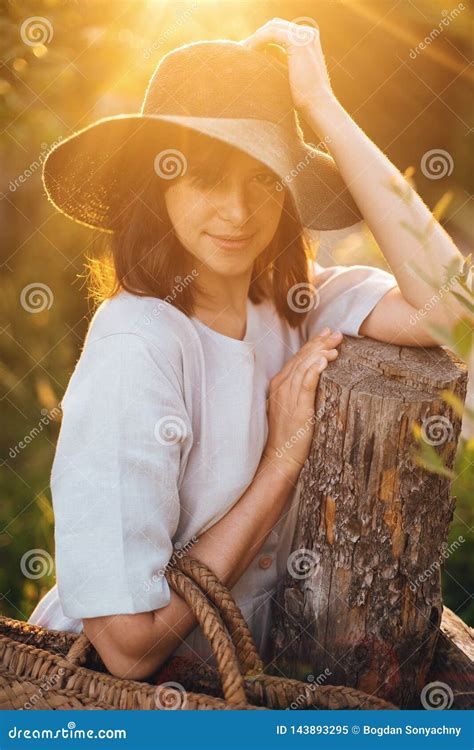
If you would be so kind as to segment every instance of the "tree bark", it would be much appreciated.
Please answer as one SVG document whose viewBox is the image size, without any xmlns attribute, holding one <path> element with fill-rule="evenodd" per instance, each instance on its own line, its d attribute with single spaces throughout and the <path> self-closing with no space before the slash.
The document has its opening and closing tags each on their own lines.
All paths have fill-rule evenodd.
<svg viewBox="0 0 474 750">
<path fill-rule="evenodd" d="M 310 454 L 300 475 L 300 506 L 287 575 L 280 583 L 273 611 L 273 666 L 281 673 L 304 680 L 309 672 L 324 684 L 344 684 L 375 694 L 403 708 L 415 705 L 427 678 L 432 663 L 442 615 L 442 601 L 440 568 L 455 504 L 449 493 L 450 479 L 422 469 L 413 460 L 412 451 L 417 445 L 411 429 L 413 422 L 422 425 L 423 435 L 452 469 L 461 425 L 460 419 L 438 393 L 449 388 L 464 402 L 467 378 L 466 365 L 441 347 L 427 349 L 399 347 L 364 338 L 345 337 L 338 359 L 322 374 L 317 392 L 314 436 Z"/>
</svg>

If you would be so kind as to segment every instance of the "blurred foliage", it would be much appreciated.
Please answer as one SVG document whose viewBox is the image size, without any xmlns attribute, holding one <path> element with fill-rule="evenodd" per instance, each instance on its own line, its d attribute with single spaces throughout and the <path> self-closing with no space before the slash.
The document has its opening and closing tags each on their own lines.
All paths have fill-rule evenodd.
<svg viewBox="0 0 474 750">
<path fill-rule="evenodd" d="M 19 568 L 23 554 L 35 548 L 54 554 L 53 519 L 50 501 L 49 478 L 59 427 L 57 414 L 38 429 L 42 418 L 59 404 L 80 351 L 91 312 L 84 288 L 84 258 L 101 246 L 101 236 L 62 217 L 46 200 L 41 180 L 41 163 L 53 143 L 103 116 L 139 111 L 146 86 L 158 60 L 174 46 L 201 39 L 244 38 L 270 18 L 317 17 L 334 91 L 358 123 L 401 169 L 418 164 L 428 149 L 443 148 L 453 157 L 454 170 L 442 180 L 442 188 L 453 196 L 444 221 L 461 248 L 467 247 L 472 221 L 471 203 L 472 193 L 469 138 L 472 107 L 469 61 L 472 47 L 471 18 L 466 9 L 414 60 L 409 54 L 443 18 L 443 12 L 456 5 L 439 0 L 400 2 L 393 0 L 299 0 L 283 1 L 165 2 L 85 0 L 14 0 L 3 2 L 0 29 L 4 52 L 0 80 L 0 98 L 2 181 L 0 205 L 3 328 L 0 373 L 4 409 L 1 445 L 3 458 L 0 515 L 0 588 L 3 612 L 26 619 L 40 596 L 50 588 L 55 575 L 26 579 Z M 472 545 L 465 544 L 448 563 L 444 584 L 446 602 L 455 609 L 465 602 Z M 52 302 L 40 312 L 28 312 L 21 303 L 21 293 L 28 284 L 47 284 Z M 42 44 L 27 45 L 21 35 L 22 24 L 35 15 L 47 19 L 50 32 Z M 430 206 L 439 196 L 439 183 L 420 174 L 418 190 Z M 354 247 L 347 262 L 372 262 L 384 266 L 380 251 L 364 249 L 365 259 L 360 261 Z M 468 492 L 458 501 L 457 516 L 469 524 Z M 474 622 L 474 609 L 465 604 L 458 612 L 467 621 Z M 34 439 L 22 448 L 18 445 L 34 432 Z M 317 140 L 302 122 L 308 140 Z M 452 534 L 461 533 L 454 521 Z"/>
<path fill-rule="evenodd" d="M 472 534 L 474 522 L 474 405 L 472 399 L 464 403 L 452 390 L 440 390 L 440 397 L 452 408 L 452 413 L 462 420 L 463 429 L 458 442 L 453 468 L 448 460 L 451 422 L 443 415 L 437 423 L 438 435 L 434 446 L 422 425 L 413 425 L 413 431 L 419 445 L 413 456 L 416 463 L 429 471 L 451 479 L 450 494 L 457 501 L 447 546 L 460 539 L 464 540 L 461 546 L 454 546 L 455 553 L 447 557 L 442 570 L 445 601 L 455 612 L 462 607 L 464 620 L 472 624 L 474 620 L 474 600 L 472 596 L 474 581 L 472 562 L 474 555 L 474 540 Z M 471 253 L 465 260 L 461 270 L 456 262 L 446 268 L 441 284 L 448 284 L 447 299 L 441 302 L 449 306 L 449 297 L 460 303 L 463 310 L 457 322 L 451 327 L 428 324 L 432 335 L 465 363 L 471 376 L 474 359 L 474 266 Z M 417 272 L 433 289 L 435 293 L 439 292 L 441 280 L 429 278 L 419 267 Z M 452 280 L 457 275 L 459 292 L 452 288 Z M 452 580 L 457 586 L 449 585 Z"/>
</svg>

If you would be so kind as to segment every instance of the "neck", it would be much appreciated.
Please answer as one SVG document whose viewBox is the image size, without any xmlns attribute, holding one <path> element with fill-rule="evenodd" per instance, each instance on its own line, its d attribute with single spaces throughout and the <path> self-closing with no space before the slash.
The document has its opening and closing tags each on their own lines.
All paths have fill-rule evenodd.
<svg viewBox="0 0 474 750">
<path fill-rule="evenodd" d="M 247 319 L 247 302 L 251 276 L 251 270 L 242 275 L 231 277 L 224 277 L 204 269 L 199 272 L 199 283 L 195 298 L 194 315 L 206 325 L 215 330 L 227 336 L 242 340 L 245 334 Z"/>
</svg>

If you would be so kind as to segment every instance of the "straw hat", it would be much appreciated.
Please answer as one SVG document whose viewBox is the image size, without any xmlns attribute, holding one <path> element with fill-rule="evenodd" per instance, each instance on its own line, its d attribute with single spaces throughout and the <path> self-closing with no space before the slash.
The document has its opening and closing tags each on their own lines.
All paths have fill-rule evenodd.
<svg viewBox="0 0 474 750">
<path fill-rule="evenodd" d="M 146 175 L 132 169 L 139 153 L 166 188 L 173 177 L 184 173 L 186 168 L 184 155 L 176 149 L 176 127 L 189 128 L 237 147 L 266 165 L 281 178 L 277 188 L 291 191 L 303 228 L 325 230 L 344 228 L 361 220 L 361 216 L 330 155 L 305 142 L 293 103 L 286 64 L 274 56 L 261 51 L 251 50 L 238 42 L 227 40 L 193 42 L 177 48 L 163 57 L 150 79 L 140 112 L 117 115 L 100 119 L 63 140 L 50 151 L 43 165 L 43 180 L 47 195 L 56 208 L 77 222 L 112 233 L 120 226 L 120 216 L 126 206 L 135 198 Z"/>
</svg>

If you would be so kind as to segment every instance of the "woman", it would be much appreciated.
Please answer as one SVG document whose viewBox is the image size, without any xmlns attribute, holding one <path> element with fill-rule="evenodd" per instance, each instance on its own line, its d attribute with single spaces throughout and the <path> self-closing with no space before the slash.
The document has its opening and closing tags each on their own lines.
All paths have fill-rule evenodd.
<svg viewBox="0 0 474 750">
<path fill-rule="evenodd" d="M 164 57 L 150 82 L 141 114 L 105 118 L 59 145 L 45 162 L 44 183 L 55 206 L 77 221 L 112 232 L 115 289 L 95 312 L 79 359 L 62 402 L 63 419 L 50 481 L 55 511 L 57 584 L 40 603 L 29 621 L 51 628 L 85 631 L 114 675 L 146 679 L 174 652 L 214 661 L 187 604 L 169 588 L 164 573 L 175 548 L 205 562 L 234 593 L 264 658 L 269 641 L 272 597 L 278 580 L 286 571 L 298 506 L 298 477 L 311 445 L 315 394 L 321 372 L 337 356 L 343 333 L 404 345 L 435 346 L 425 322 L 450 323 L 457 313 L 434 305 L 426 315 L 415 315 L 433 295 L 430 287 L 411 273 L 409 262 L 426 250 L 403 223 L 430 228 L 430 267 L 435 271 L 463 257 L 406 180 L 350 118 L 332 92 L 317 31 L 275 18 L 243 42 L 202 42 L 178 48 Z M 311 232 L 353 225 L 364 217 L 395 274 L 364 266 L 321 268 L 312 257 Z M 334 159 L 303 142 L 295 117 L 295 106 L 329 146 Z M 286 49 L 287 64 L 265 53 L 267 42 Z"/>
</svg>

